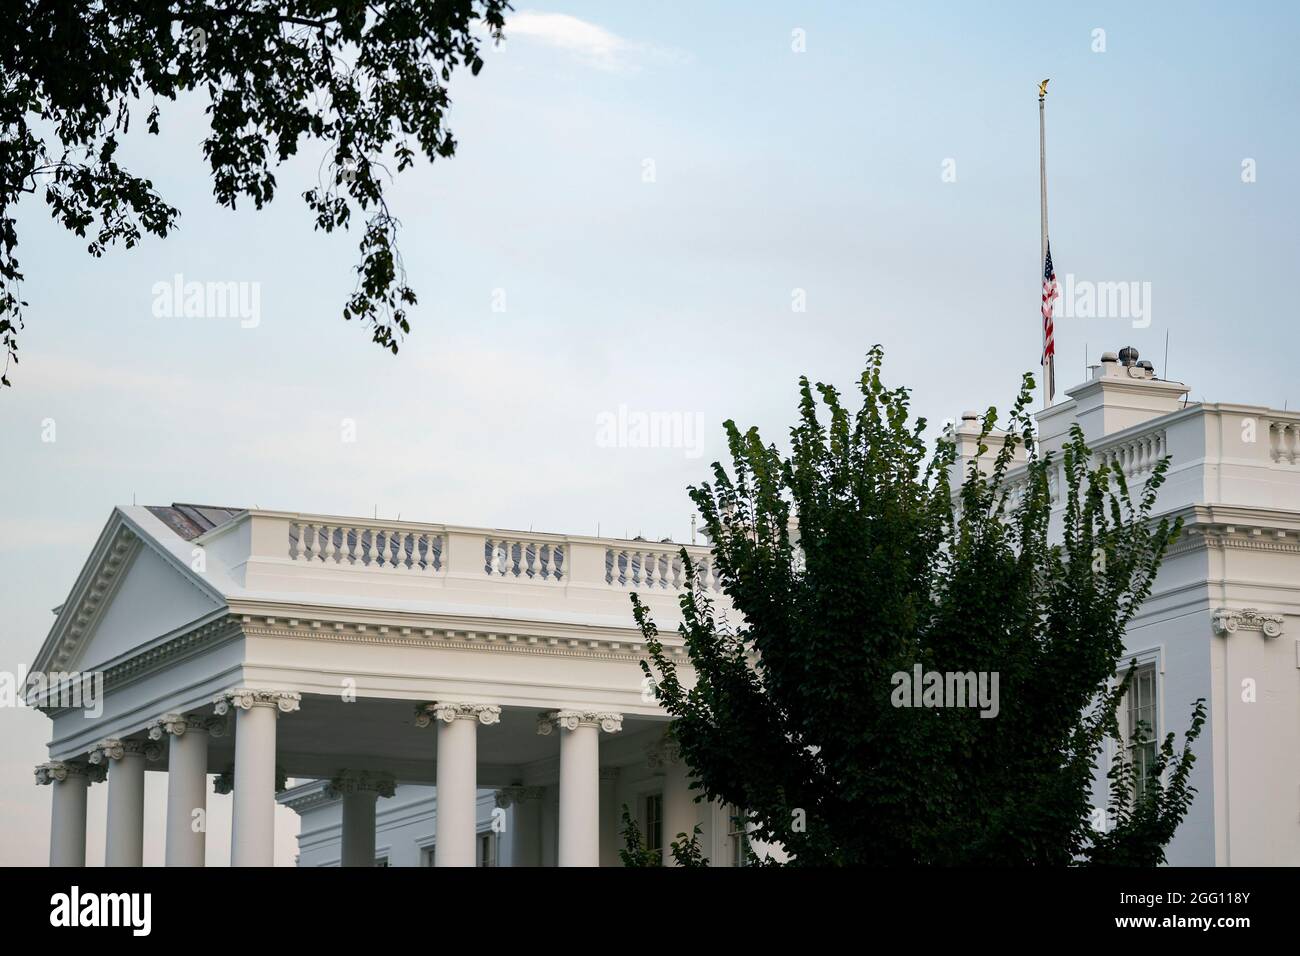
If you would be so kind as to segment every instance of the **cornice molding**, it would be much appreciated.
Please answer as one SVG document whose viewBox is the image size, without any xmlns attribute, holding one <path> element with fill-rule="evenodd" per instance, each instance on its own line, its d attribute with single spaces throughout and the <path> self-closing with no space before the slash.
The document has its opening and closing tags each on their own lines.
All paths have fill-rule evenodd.
<svg viewBox="0 0 1300 956">
<path fill-rule="evenodd" d="M 44 653 L 37 658 L 41 670 L 66 671 L 86 639 L 93 631 L 102 613 L 141 546 L 140 538 L 116 515 L 109 525 L 116 524 L 103 549 L 92 552 L 87 567 L 93 569 L 85 581 L 79 583 L 74 597 L 63 604 L 56 627 L 57 635 L 48 650 L 48 666 L 45 666 Z"/>
<path fill-rule="evenodd" d="M 92 765 L 56 760 L 37 765 L 34 769 L 35 781 L 37 785 L 48 785 L 58 782 L 65 782 L 69 776 L 85 776 L 91 784 L 102 781 L 106 778 L 105 767 Z"/>
<path fill-rule="evenodd" d="M 213 702 L 214 710 L 217 716 L 224 716 L 236 709 L 247 711 L 255 707 L 274 707 L 278 713 L 291 713 L 300 709 L 301 694 L 295 692 L 262 690 L 239 688 L 226 691 L 214 698 Z"/>
<path fill-rule="evenodd" d="M 1215 633 L 1221 636 L 1226 636 L 1240 631 L 1259 631 L 1267 638 L 1276 638 L 1282 635 L 1285 623 L 1284 616 L 1277 614 L 1266 614 L 1255 608 L 1232 609 L 1220 608 L 1213 613 L 1213 625 Z"/>
<path fill-rule="evenodd" d="M 612 712 L 581 710 L 556 710 L 544 712 L 538 716 L 537 733 L 543 736 L 550 735 L 556 726 L 572 732 L 582 726 L 592 726 L 607 733 L 616 733 L 622 730 L 623 714 Z"/>
<path fill-rule="evenodd" d="M 437 702 L 416 704 L 415 713 L 415 725 L 422 728 L 427 727 L 436 721 L 449 724 L 458 719 L 474 720 L 485 726 L 496 724 L 500 722 L 501 709 L 498 705 L 441 701 Z"/>
<path fill-rule="evenodd" d="M 628 638 L 558 636 L 553 633 L 529 633 L 522 627 L 485 624 L 483 628 L 459 626 L 378 623 L 374 620 L 334 620 L 325 617 L 243 616 L 238 617 L 244 633 L 251 636 L 375 645 L 425 647 L 432 646 L 471 651 L 535 654 L 574 658 L 636 661 L 645 657 L 645 644 L 639 632 L 632 629 Z M 685 659 L 684 644 L 664 643 L 668 656 Z M 567 628 L 563 622 L 545 626 L 557 630 Z"/>
</svg>

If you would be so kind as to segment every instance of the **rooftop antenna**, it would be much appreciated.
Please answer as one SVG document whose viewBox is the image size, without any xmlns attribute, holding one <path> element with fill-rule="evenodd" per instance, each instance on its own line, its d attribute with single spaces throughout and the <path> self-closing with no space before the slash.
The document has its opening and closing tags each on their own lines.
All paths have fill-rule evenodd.
<svg viewBox="0 0 1300 956">
<path fill-rule="evenodd" d="M 1172 381 L 1168 369 L 1169 330 L 1169 329 L 1166 330 L 1165 345 L 1165 351 L 1164 360 L 1162 366 L 1164 373 L 1165 380 Z"/>
<path fill-rule="evenodd" d="M 690 524 L 690 540 L 692 545 L 696 544 L 696 516 L 692 513 Z"/>
</svg>

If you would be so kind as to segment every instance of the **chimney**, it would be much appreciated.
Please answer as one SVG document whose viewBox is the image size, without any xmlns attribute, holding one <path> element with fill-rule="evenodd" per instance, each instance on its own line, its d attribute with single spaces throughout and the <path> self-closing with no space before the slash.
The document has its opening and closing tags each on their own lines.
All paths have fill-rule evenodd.
<svg viewBox="0 0 1300 956">
<path fill-rule="evenodd" d="M 1151 362 L 1141 360 L 1137 349 L 1130 346 L 1115 352 L 1103 352 L 1099 366 L 1093 366 L 1090 380 L 1067 390 L 1068 400 L 1037 413 L 1042 450 L 1058 454 L 1073 423 L 1077 421 L 1090 445 L 1108 435 L 1181 409 L 1188 388 L 1185 384 L 1157 379 Z"/>
<path fill-rule="evenodd" d="M 948 427 L 947 434 L 956 444 L 956 456 L 953 471 L 950 475 L 950 483 L 955 490 L 965 479 L 970 463 L 978 458 L 981 471 L 986 474 L 990 473 L 1003 446 L 1003 441 L 1007 434 L 1005 430 L 993 428 L 985 438 L 987 450 L 981 457 L 978 453 L 982 415 L 975 411 L 964 411 L 958 425 Z M 1016 445 L 1011 467 L 1025 462 L 1026 456 L 1023 445 Z"/>
</svg>

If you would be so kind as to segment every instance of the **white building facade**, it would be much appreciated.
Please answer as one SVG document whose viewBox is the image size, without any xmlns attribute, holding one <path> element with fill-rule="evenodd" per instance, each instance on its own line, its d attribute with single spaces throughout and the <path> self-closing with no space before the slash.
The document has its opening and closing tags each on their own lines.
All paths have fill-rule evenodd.
<svg viewBox="0 0 1300 956">
<path fill-rule="evenodd" d="M 680 545 L 177 505 L 116 508 L 31 670 L 58 675 L 43 706 L 54 726 L 48 761 L 37 767 L 37 782 L 52 787 L 51 864 L 84 865 L 86 788 L 105 778 L 108 788 L 107 865 L 141 865 L 144 773 L 165 772 L 168 778 L 167 865 L 202 865 L 206 839 L 194 821 L 205 812 L 208 775 L 219 792 L 233 792 L 232 865 L 271 865 L 276 794 L 303 815 L 300 863 L 353 865 L 617 865 L 621 808 L 652 824 L 647 837 L 659 847 L 699 824 L 706 853 L 721 863 L 735 856 L 728 809 L 694 802 L 681 760 L 665 734 L 668 723 L 638 667 L 646 648 L 631 616 L 630 592 L 639 591 L 663 627 L 670 651 L 690 672 L 676 629 L 685 577 Z M 91 718 L 75 692 L 102 676 L 101 714 Z M 716 591 L 707 548 L 686 546 Z M 287 790 L 290 779 L 318 781 Z M 334 820 L 331 838 L 316 836 Z"/>
<path fill-rule="evenodd" d="M 629 591 L 643 595 L 688 683 L 690 668 L 676 633 L 683 576 L 678 544 L 174 505 L 115 509 L 32 669 L 63 674 L 43 707 L 53 722 L 48 761 L 37 767 L 37 781 L 52 788 L 51 864 L 84 865 L 86 788 L 107 777 L 109 822 L 103 860 L 112 866 L 141 864 L 144 773 L 167 773 L 166 863 L 202 866 L 205 836 L 192 823 L 205 806 L 209 775 L 234 794 L 231 863 L 270 865 L 276 799 L 300 813 L 299 865 L 617 866 L 624 805 L 657 848 L 698 825 L 705 854 L 715 866 L 738 863 L 745 838 L 733 808 L 696 803 L 640 667 L 645 648 L 632 620 Z M 1098 460 L 1117 461 L 1136 488 L 1165 453 L 1174 459 L 1155 511 L 1185 521 L 1150 597 L 1128 628 L 1127 649 L 1142 668 L 1123 715 L 1126 726 L 1153 725 L 1157 736 L 1186 729 L 1194 699 L 1207 699 L 1210 720 L 1196 748 L 1195 801 L 1168 851 L 1170 863 L 1188 865 L 1300 865 L 1300 419 L 1300 414 L 1252 406 L 1187 403 L 1185 385 L 1157 380 L 1151 367 L 1107 353 L 1091 378 L 1038 416 L 1041 445 L 1056 454 L 1076 421 Z M 80 675 L 103 675 L 102 714 L 89 718 L 70 693 Z M 979 423 L 970 414 L 954 429 L 964 461 L 974 453 Z M 685 546 L 715 591 L 708 548 Z M 1126 743 L 1140 760 L 1151 743 L 1131 730 Z"/>
</svg>

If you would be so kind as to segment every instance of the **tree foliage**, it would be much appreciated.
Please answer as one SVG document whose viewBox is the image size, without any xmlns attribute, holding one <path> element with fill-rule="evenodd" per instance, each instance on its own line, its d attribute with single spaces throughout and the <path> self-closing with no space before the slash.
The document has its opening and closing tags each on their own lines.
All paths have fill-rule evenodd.
<svg viewBox="0 0 1300 956">
<path fill-rule="evenodd" d="M 24 194 L 39 192 L 56 221 L 87 241 L 87 251 L 96 258 L 115 243 L 131 248 L 146 234 L 164 237 L 175 227 L 180 212 L 157 194 L 151 181 L 127 170 L 117 162 L 119 143 L 134 121 L 156 135 L 162 120 L 162 103 L 194 90 L 205 95 L 209 130 L 202 144 L 218 203 L 233 209 L 242 197 L 259 209 L 276 195 L 274 167 L 295 155 L 307 140 L 323 144 L 322 182 L 303 194 L 320 230 L 348 229 L 355 209 L 364 216 L 356 283 L 342 313 L 367 325 L 375 342 L 395 353 L 409 326 L 405 310 L 416 302 L 395 244 L 398 222 L 385 201 L 384 179 L 413 165 L 419 154 L 430 160 L 453 155 L 457 143 L 444 122 L 452 70 L 464 66 L 476 75 L 483 65 L 479 43 L 502 34 L 507 0 L 376 0 L 330 3 L 319 0 L 21 0 L 8 6 L 0 25 L 0 339 L 7 356 L 0 384 L 8 385 L 8 362 L 16 361 L 23 311 L 15 205 Z"/>
<path fill-rule="evenodd" d="M 1119 468 L 1090 467 L 1091 454 L 1076 426 L 1058 460 L 1037 450 L 1029 406 L 1034 382 L 1026 376 L 999 449 L 988 455 L 997 411 L 985 414 L 978 455 L 954 489 L 955 441 L 945 436 L 932 453 L 923 438 L 925 420 L 911 421 L 908 390 L 884 386 L 877 347 L 858 383 L 862 406 L 851 412 L 833 387 L 801 380 L 799 413 L 787 454 L 726 422 L 731 470 L 715 462 L 712 481 L 689 489 L 713 545 L 714 571 L 735 608 L 735 620 L 720 611 L 694 565 L 682 601 L 682 635 L 696 676 L 692 687 L 683 686 L 644 604 L 633 595 L 635 616 L 646 637 L 650 660 L 644 664 L 702 797 L 747 808 L 758 839 L 782 845 L 794 863 L 906 865 L 1156 864 L 1191 801 L 1192 744 L 1205 720 L 1200 701 L 1180 752 L 1169 735 L 1160 747 L 1155 776 L 1140 789 L 1125 762 L 1116 713 L 1133 673 L 1119 674 L 1126 626 L 1150 591 L 1162 557 L 1181 525 L 1151 515 L 1169 460 L 1161 461 L 1135 500 Z M 910 674 L 917 663 L 927 672 L 998 674 L 998 713 L 987 719 L 975 707 L 897 707 L 895 674 Z M 1103 832 L 1095 828 L 1094 776 L 1108 738 L 1120 755 L 1108 777 L 1110 818 Z M 1014 496 L 1006 481 L 1019 447 L 1028 456 L 1021 491 Z"/>
<path fill-rule="evenodd" d="M 660 867 L 664 865 L 662 851 L 655 849 L 650 849 L 646 847 L 639 827 L 625 804 L 621 809 L 622 833 L 625 846 L 619 852 L 620 859 L 625 867 Z M 691 835 L 681 832 L 670 842 L 669 851 L 676 866 L 692 868 L 709 867 L 709 861 L 704 855 L 700 841 L 702 827 L 696 824 Z"/>
</svg>

